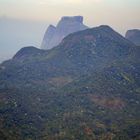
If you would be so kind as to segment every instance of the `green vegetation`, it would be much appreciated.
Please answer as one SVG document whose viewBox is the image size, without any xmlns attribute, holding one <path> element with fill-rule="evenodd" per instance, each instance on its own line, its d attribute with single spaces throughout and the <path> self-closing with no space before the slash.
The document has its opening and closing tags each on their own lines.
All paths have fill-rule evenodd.
<svg viewBox="0 0 140 140">
<path fill-rule="evenodd" d="M 140 66 L 140 48 L 135 46 L 131 43 L 115 32 L 110 28 L 106 26 L 99 27 L 72 34 L 65 38 L 59 46 L 49 51 L 43 51 L 33 48 L 34 47 L 24 48 L 18 52 L 12 60 L 7 61 L 0 65 L 0 136 L 1 140 L 139 140 L 140 138 Z"/>
</svg>

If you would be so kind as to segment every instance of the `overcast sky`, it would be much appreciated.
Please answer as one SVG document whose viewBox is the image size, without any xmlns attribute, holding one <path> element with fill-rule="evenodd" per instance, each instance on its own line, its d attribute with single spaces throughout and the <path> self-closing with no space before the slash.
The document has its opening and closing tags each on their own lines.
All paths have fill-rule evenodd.
<svg viewBox="0 0 140 140">
<path fill-rule="evenodd" d="M 10 27 L 11 24 L 9 19 L 11 19 L 14 24 L 14 27 L 11 26 L 12 29 L 0 31 L 0 57 L 2 57 L 2 52 L 5 56 L 4 48 L 11 50 L 12 53 L 24 45 L 28 45 L 29 40 L 29 44 L 37 45 L 35 46 L 39 47 L 42 38 L 45 31 L 44 31 L 47 27 L 49 23 L 56 24 L 62 16 L 69 16 L 80 15 L 84 16 L 84 23 L 91 27 L 97 26 L 102 24 L 106 24 L 112 26 L 116 30 L 122 34 L 125 34 L 126 30 L 134 28 L 140 28 L 140 0 L 0 0 L 0 15 L 1 19 L 8 19 L 9 25 L 0 27 L 0 29 Z M 17 37 L 19 33 L 19 28 L 22 35 L 22 22 L 23 20 L 24 29 L 23 34 L 19 40 L 22 42 L 16 45 L 16 42 L 14 36 Z M 15 27 L 15 33 L 8 37 L 9 32 L 11 33 Z M 28 36 L 28 40 L 26 34 L 32 36 L 30 42 Z M 12 44 L 8 46 L 10 40 Z M 6 38 L 4 38 L 3 33 L 5 34 Z M 8 42 L 7 46 L 4 42 Z M 31 26 L 35 24 L 37 26 Z M 38 35 L 34 35 L 37 33 L 38 31 Z M 17 19 L 19 21 L 16 23 Z M 30 31 L 30 27 L 32 27 L 31 29 Z M 15 20 L 14 23 L 13 19 Z M 19 22 L 20 19 L 20 24 Z"/>
</svg>

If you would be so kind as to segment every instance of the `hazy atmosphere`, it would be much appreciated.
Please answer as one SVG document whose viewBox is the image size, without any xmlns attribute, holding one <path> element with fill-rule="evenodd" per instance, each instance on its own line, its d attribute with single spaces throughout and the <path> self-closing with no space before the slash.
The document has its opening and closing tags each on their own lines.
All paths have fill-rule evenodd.
<svg viewBox="0 0 140 140">
<path fill-rule="evenodd" d="M 15 52 L 24 46 L 32 45 L 38 47 L 40 47 L 41 42 L 43 38 L 44 33 L 48 25 L 52 24 L 56 25 L 59 19 L 63 16 L 71 16 L 80 15 L 84 16 L 84 23 L 90 27 L 94 27 L 102 24 L 106 24 L 111 26 L 115 29 L 120 33 L 124 35 L 127 30 L 133 28 L 140 28 L 140 20 L 139 16 L 140 10 L 140 1 L 138 0 L 80 0 L 23 0 L 25 1 L 19 0 L 0 0 L 0 61 L 4 60 L 11 57 Z"/>
<path fill-rule="evenodd" d="M 140 140 L 140 0 L 0 0 L 0 140 Z"/>
</svg>

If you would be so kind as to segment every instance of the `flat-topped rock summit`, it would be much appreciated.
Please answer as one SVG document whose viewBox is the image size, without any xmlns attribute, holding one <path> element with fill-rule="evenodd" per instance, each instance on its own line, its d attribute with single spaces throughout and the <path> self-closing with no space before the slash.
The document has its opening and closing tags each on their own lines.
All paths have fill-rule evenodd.
<svg viewBox="0 0 140 140">
<path fill-rule="evenodd" d="M 74 21 L 78 22 L 83 23 L 83 17 L 81 16 L 75 16 L 71 17 L 67 16 L 65 16 L 61 18 L 61 23 L 63 21 L 76 22 Z"/>
<path fill-rule="evenodd" d="M 88 28 L 87 26 L 83 24 L 83 17 L 81 16 L 76 16 L 68 17 L 70 16 L 65 16 L 63 17 L 62 17 L 60 21 L 58 23 L 56 27 L 52 25 L 50 25 L 45 33 L 41 46 L 41 48 L 46 50 L 49 49 L 50 49 L 58 45 L 63 39 L 65 37 L 71 33 L 72 33 L 83 30 Z"/>
</svg>

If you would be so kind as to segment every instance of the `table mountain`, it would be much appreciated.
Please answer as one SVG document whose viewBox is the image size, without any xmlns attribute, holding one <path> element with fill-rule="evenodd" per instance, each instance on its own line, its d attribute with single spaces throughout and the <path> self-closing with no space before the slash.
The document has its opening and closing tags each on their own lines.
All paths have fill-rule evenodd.
<svg viewBox="0 0 140 140">
<path fill-rule="evenodd" d="M 62 17 L 60 21 L 59 22 L 56 27 L 52 25 L 49 26 L 44 36 L 44 37 L 41 47 L 43 49 L 50 49 L 56 46 L 61 42 L 64 37 L 71 33 L 86 29 L 89 28 L 83 24 L 83 17 L 81 16 L 75 16 L 73 17 Z"/>
</svg>

